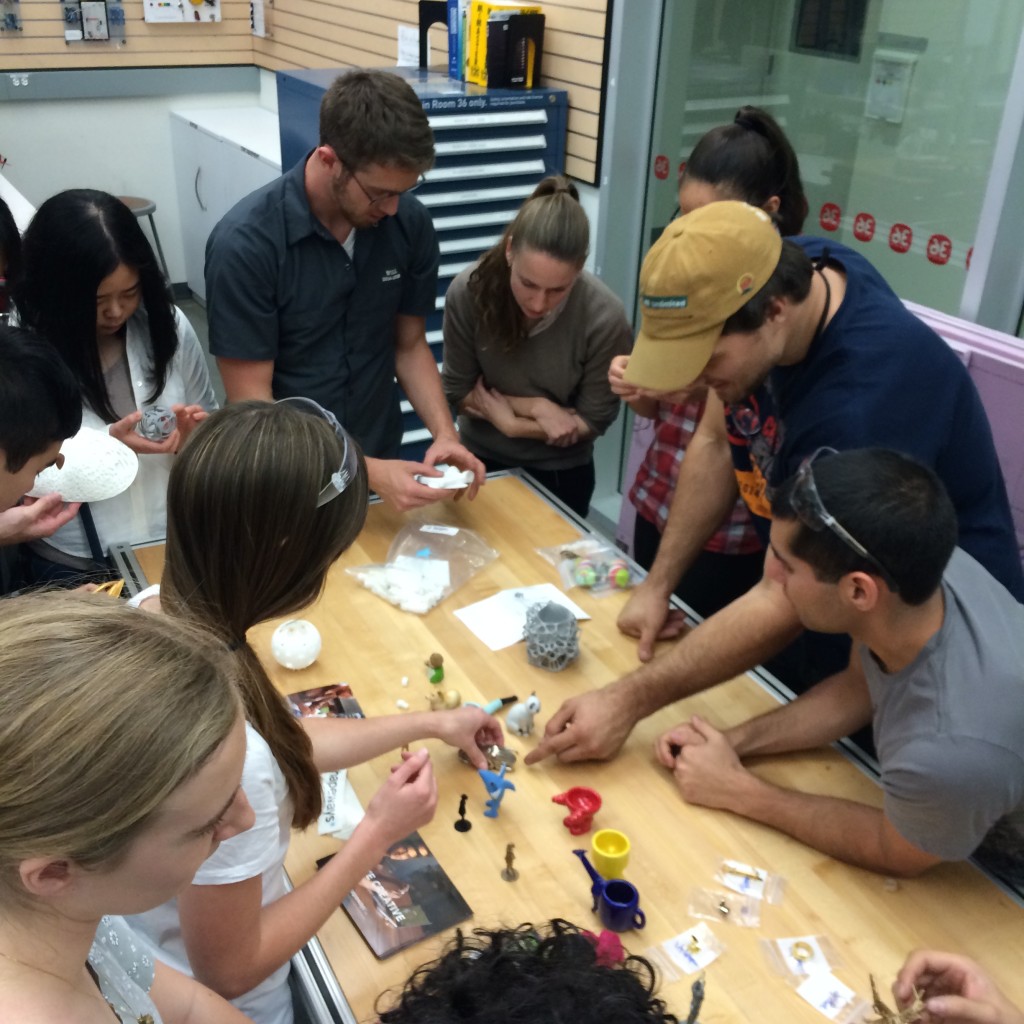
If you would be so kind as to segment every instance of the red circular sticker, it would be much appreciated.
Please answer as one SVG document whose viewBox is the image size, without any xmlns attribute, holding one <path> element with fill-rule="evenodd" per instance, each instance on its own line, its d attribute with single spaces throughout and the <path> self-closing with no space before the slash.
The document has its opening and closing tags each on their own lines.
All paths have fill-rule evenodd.
<svg viewBox="0 0 1024 1024">
<path fill-rule="evenodd" d="M 670 171 L 670 163 L 668 157 L 663 154 L 659 154 L 654 161 L 654 174 L 657 179 L 662 180 L 667 179 Z"/>
<path fill-rule="evenodd" d="M 836 231 L 840 228 L 841 214 L 841 209 L 837 204 L 828 202 L 822 205 L 819 216 L 819 222 L 822 229 L 832 232 Z"/>
<path fill-rule="evenodd" d="M 952 245 L 951 241 L 947 236 L 940 234 L 933 234 L 928 241 L 926 251 L 927 259 L 934 264 L 939 265 L 944 265 L 949 261 L 952 249 Z"/>
<path fill-rule="evenodd" d="M 895 223 L 891 228 L 889 234 L 889 246 L 894 252 L 901 253 L 905 253 L 910 250 L 913 238 L 913 234 L 912 230 L 908 225 L 900 223 Z"/>
<path fill-rule="evenodd" d="M 870 213 L 862 212 L 855 216 L 853 232 L 856 239 L 862 242 L 867 242 L 871 241 L 875 233 L 876 227 L 876 220 Z"/>
</svg>

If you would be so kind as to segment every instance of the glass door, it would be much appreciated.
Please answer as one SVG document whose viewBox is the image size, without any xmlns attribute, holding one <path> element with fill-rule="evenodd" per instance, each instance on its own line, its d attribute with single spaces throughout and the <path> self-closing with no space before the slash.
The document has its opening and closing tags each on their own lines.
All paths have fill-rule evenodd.
<svg viewBox="0 0 1024 1024">
<path fill-rule="evenodd" d="M 779 120 L 797 151 L 810 210 L 804 230 L 861 249 L 900 296 L 954 315 L 958 312 L 1024 22 L 1024 4 L 1011 0 L 703 0 L 670 2 L 665 5 L 643 238 L 649 245 L 675 211 L 678 167 L 708 128 L 730 121 L 741 104 L 765 107 Z"/>
</svg>

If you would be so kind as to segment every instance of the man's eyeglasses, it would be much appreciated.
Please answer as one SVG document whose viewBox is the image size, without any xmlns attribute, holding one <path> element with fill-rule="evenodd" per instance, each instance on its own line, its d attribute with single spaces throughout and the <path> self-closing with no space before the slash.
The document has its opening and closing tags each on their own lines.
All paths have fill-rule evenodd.
<svg viewBox="0 0 1024 1024">
<path fill-rule="evenodd" d="M 363 184 L 354 171 L 348 169 L 348 174 L 357 184 L 371 207 L 378 207 L 383 203 L 410 193 L 414 192 L 422 186 L 426 180 L 424 175 L 420 174 L 415 184 L 409 188 L 401 191 L 388 191 L 376 196 L 372 195 Z"/>
<path fill-rule="evenodd" d="M 324 419 L 332 428 L 343 446 L 341 464 L 321 490 L 318 496 L 316 507 L 321 507 L 343 493 L 358 474 L 358 461 L 357 448 L 334 414 L 311 399 L 303 397 L 290 397 L 278 400 L 277 404 L 291 403 L 298 411 Z"/>
<path fill-rule="evenodd" d="M 826 527 L 849 548 L 874 567 L 893 593 L 899 593 L 899 587 L 892 576 L 879 561 L 836 520 L 825 507 L 816 486 L 813 474 L 813 463 L 820 456 L 837 454 L 836 449 L 826 446 L 818 449 L 803 460 L 797 472 L 790 499 L 794 511 L 801 522 L 810 529 L 818 533 Z"/>
</svg>

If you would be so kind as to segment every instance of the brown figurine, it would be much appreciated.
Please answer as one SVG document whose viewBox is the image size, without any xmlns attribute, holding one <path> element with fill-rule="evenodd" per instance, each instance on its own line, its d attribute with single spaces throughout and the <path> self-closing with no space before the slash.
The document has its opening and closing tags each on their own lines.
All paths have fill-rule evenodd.
<svg viewBox="0 0 1024 1024">
<path fill-rule="evenodd" d="M 505 860 L 506 867 L 501 873 L 501 877 L 506 881 L 512 882 L 517 880 L 519 876 L 519 872 L 514 867 L 515 853 L 514 855 L 515 843 L 510 843 L 506 845 Z"/>
<path fill-rule="evenodd" d="M 873 976 L 869 975 L 873 999 L 873 1008 L 878 1015 L 877 1017 L 868 1019 L 867 1024 L 913 1024 L 925 1014 L 924 1002 L 920 992 L 915 987 L 913 1003 L 901 1011 L 895 1011 L 889 1008 L 881 999 Z"/>
</svg>

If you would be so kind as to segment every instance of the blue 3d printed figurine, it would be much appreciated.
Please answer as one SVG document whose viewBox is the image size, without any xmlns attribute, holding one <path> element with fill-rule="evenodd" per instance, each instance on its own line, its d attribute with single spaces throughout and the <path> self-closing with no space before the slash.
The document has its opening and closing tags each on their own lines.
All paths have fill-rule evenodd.
<svg viewBox="0 0 1024 1024">
<path fill-rule="evenodd" d="M 504 778 L 508 765 L 503 763 L 497 773 L 488 769 L 479 769 L 478 772 L 489 794 L 489 798 L 486 802 L 486 809 L 483 815 L 490 818 L 498 818 L 499 810 L 505 791 L 510 790 L 515 791 L 515 785 Z"/>
</svg>

